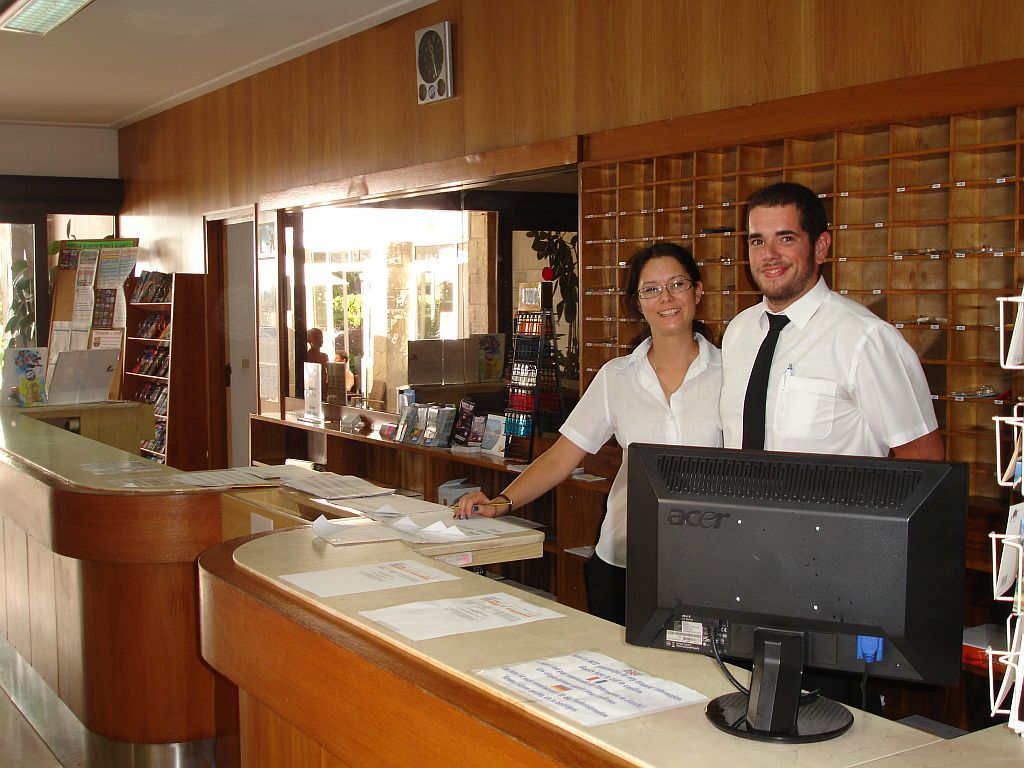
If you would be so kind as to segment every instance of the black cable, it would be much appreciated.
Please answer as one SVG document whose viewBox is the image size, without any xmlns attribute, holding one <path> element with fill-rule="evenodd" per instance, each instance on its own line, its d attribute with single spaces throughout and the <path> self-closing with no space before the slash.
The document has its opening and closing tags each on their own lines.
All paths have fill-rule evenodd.
<svg viewBox="0 0 1024 768">
<path fill-rule="evenodd" d="M 714 657 L 720 669 L 724 675 L 738 691 L 747 696 L 750 696 L 750 691 L 739 682 L 728 669 L 721 657 L 718 648 L 718 635 L 717 631 L 718 627 L 711 627 L 709 633 Z"/>
<path fill-rule="evenodd" d="M 861 710 L 867 711 L 867 684 L 871 663 L 866 661 L 865 662 L 864 670 L 860 681 L 861 703 Z"/>
</svg>

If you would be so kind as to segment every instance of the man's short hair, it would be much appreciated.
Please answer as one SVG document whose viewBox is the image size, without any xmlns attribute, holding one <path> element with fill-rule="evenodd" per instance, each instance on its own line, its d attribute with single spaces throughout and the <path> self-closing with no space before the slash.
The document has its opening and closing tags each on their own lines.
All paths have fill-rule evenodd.
<svg viewBox="0 0 1024 768">
<path fill-rule="evenodd" d="M 756 207 L 777 207 L 793 205 L 798 209 L 801 228 L 808 233 L 811 244 L 815 243 L 820 235 L 828 229 L 828 216 L 821 199 L 810 189 L 800 184 L 789 182 L 780 182 L 763 188 L 752 195 L 748 202 L 748 215 Z"/>
</svg>

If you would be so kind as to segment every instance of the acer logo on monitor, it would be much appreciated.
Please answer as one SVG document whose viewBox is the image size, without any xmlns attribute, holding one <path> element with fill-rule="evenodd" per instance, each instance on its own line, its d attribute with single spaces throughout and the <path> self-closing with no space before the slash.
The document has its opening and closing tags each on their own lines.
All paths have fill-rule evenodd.
<svg viewBox="0 0 1024 768">
<path fill-rule="evenodd" d="M 667 518 L 668 525 L 684 525 L 695 528 L 712 529 L 719 529 L 723 519 L 730 517 L 730 513 L 710 511 L 704 511 L 697 509 L 685 510 L 673 508 Z"/>
</svg>

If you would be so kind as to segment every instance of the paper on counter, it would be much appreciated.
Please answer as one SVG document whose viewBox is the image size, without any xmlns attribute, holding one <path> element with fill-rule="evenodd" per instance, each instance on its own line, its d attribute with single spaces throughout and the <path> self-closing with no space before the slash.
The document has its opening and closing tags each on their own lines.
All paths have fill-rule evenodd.
<svg viewBox="0 0 1024 768">
<path fill-rule="evenodd" d="M 460 577 L 414 560 L 402 560 L 381 563 L 283 575 L 279 578 L 320 597 L 331 597 L 454 580 Z"/>
<path fill-rule="evenodd" d="M 277 485 L 274 481 L 264 479 L 240 469 L 229 469 L 225 470 L 211 470 L 181 473 L 170 476 L 183 484 L 201 487 L 239 487 Z"/>
<path fill-rule="evenodd" d="M 142 472 L 150 472 L 164 469 L 163 465 L 159 465 L 147 460 L 139 459 L 137 460 L 114 461 L 83 464 L 81 468 L 86 471 L 98 475 L 103 475 Z"/>
<path fill-rule="evenodd" d="M 651 676 L 603 654 L 586 651 L 482 670 L 478 675 L 518 694 L 529 701 L 534 701 L 586 727 L 592 727 L 705 701 L 707 697 L 681 684 Z"/>
<path fill-rule="evenodd" d="M 359 612 L 365 617 L 415 641 L 442 637 L 457 634 L 509 627 L 540 620 L 560 618 L 564 615 L 532 604 L 513 595 L 502 593 L 411 603 L 381 609 Z"/>
<path fill-rule="evenodd" d="M 398 494 L 393 495 L 341 500 L 332 502 L 328 501 L 331 505 L 349 511 L 353 511 L 376 520 L 393 520 L 408 515 L 433 512 L 439 514 L 444 513 L 451 519 L 451 511 L 447 506 L 425 501 L 420 498 L 409 497 Z"/>
<path fill-rule="evenodd" d="M 235 468 L 261 478 L 268 479 L 284 479 L 298 477 L 315 477 L 321 474 L 313 470 L 303 467 L 291 465 L 268 465 L 262 466 L 239 467 Z"/>
<path fill-rule="evenodd" d="M 339 545 L 394 540 L 400 539 L 398 532 L 386 525 L 364 518 L 348 518 L 341 520 L 329 520 L 321 514 L 312 524 L 312 530 L 316 535 L 334 545 Z"/>
<path fill-rule="evenodd" d="M 460 521 L 460 525 L 453 524 L 449 525 L 440 520 L 425 524 L 406 516 L 394 522 L 391 526 L 405 540 L 414 543 L 439 543 L 477 541 L 496 538 L 496 534 L 470 530 L 461 524 L 467 521 Z"/>
<path fill-rule="evenodd" d="M 358 477 L 347 475 L 343 476 L 328 472 L 318 472 L 314 478 L 307 475 L 296 477 L 288 477 L 283 484 L 288 487 L 305 492 L 312 496 L 330 499 L 342 499 L 368 497 L 394 494 L 395 489 L 382 488 Z"/>
</svg>

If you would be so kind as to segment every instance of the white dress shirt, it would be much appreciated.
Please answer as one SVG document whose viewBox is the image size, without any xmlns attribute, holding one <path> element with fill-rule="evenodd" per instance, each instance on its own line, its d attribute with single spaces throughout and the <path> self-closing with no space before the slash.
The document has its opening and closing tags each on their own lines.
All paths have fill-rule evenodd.
<svg viewBox="0 0 1024 768">
<path fill-rule="evenodd" d="M 613 482 L 607 502 L 607 510 L 596 549 L 597 555 L 606 562 L 621 567 L 626 566 L 626 482 L 629 445 L 634 442 L 681 445 L 722 446 L 722 438 L 718 406 L 722 373 L 720 351 L 702 336 L 695 334 L 698 345 L 698 355 L 691 364 L 680 387 L 667 399 L 647 356 L 652 340 L 646 339 L 632 354 L 611 360 L 600 369 L 561 428 L 561 434 L 588 453 L 596 453 L 613 435 L 623 450 L 622 464 Z"/>
<path fill-rule="evenodd" d="M 774 357 L 768 384 L 765 450 L 872 456 L 887 456 L 891 448 L 906 444 L 934 430 L 937 426 L 929 389 L 917 355 L 898 331 L 860 304 L 831 291 L 821 277 L 813 289 L 784 310 L 791 322 L 782 330 Z M 729 325 L 723 339 L 723 388 L 721 398 L 721 415 L 726 447 L 741 447 L 744 397 L 749 375 L 761 343 L 767 332 L 767 303 L 763 302 L 738 314 Z"/>
</svg>

